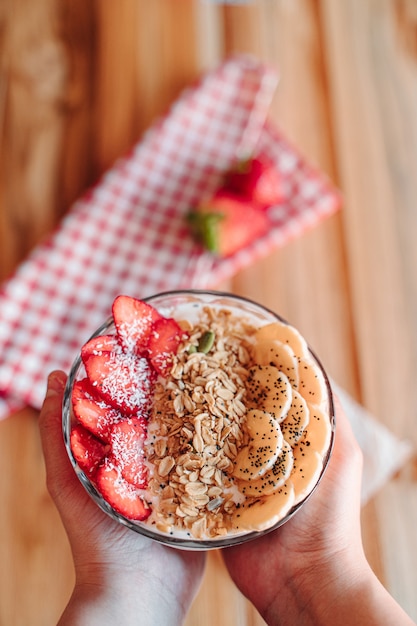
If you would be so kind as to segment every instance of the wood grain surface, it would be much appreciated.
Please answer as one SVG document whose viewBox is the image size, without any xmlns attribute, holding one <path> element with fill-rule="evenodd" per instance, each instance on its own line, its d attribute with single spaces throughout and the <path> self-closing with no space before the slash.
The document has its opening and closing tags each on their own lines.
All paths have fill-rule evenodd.
<svg viewBox="0 0 417 626">
<path fill-rule="evenodd" d="M 142 133 L 199 74 L 235 52 L 252 52 L 278 69 L 281 79 L 271 110 L 271 117 L 312 164 L 324 170 L 343 191 L 344 209 L 307 234 L 237 275 L 226 287 L 273 308 L 301 329 L 321 358 L 330 374 L 397 436 L 417 442 L 417 124 L 417 4 L 412 0 L 262 0 L 227 6 L 210 0 L 97 0 L 2 0 L 0 8 L 0 203 L 0 279 L 5 279 L 26 255 L 55 226 L 81 192 L 138 140 Z M 73 569 L 66 535 L 46 489 L 36 410 L 27 409 L 0 423 L 0 626 L 45 626 L 56 623 L 73 585 Z M 375 572 L 404 608 L 417 621 L 417 466 L 414 459 L 363 508 L 362 524 L 366 553 Z M 187 620 L 187 626 L 258 626 L 264 623 L 229 581 L 218 552 L 211 552 L 204 581 Z"/>
</svg>

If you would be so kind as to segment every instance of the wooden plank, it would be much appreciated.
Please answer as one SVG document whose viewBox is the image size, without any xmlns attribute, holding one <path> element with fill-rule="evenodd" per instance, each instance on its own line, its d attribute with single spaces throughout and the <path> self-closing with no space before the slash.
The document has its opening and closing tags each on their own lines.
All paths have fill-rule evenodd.
<svg viewBox="0 0 417 626">
<path fill-rule="evenodd" d="M 343 215 L 359 376 L 363 403 L 397 435 L 417 441 L 415 428 L 417 391 L 414 383 L 417 339 L 416 308 L 417 269 L 414 234 L 417 230 L 417 215 L 415 210 L 417 138 L 416 50 L 410 43 L 410 33 L 416 33 L 415 3 L 389 1 L 336 3 L 324 0 L 320 3 L 323 20 L 323 41 L 329 66 L 329 82 L 336 153 L 340 181 L 344 192 L 346 208 Z M 417 615 L 413 591 L 416 587 L 415 549 L 410 555 L 414 543 L 416 499 L 415 469 L 411 463 L 397 480 L 382 490 L 374 501 L 372 515 L 367 507 L 363 513 L 363 526 L 367 552 L 376 571 L 391 592 L 415 620 Z"/>
<path fill-rule="evenodd" d="M 65 51 L 55 29 L 57 17 L 57 4 L 55 0 L 43 0 L 35 3 L 25 0 L 6 4 L 5 31 L 2 48 L 5 73 L 3 86 L 4 102 L 4 120 L 2 132 L 2 154 L 8 157 L 2 159 L 1 194 L 4 209 L 1 225 L 3 241 L 1 263 L 1 276 L 5 277 L 24 256 L 54 224 L 57 204 L 56 189 L 64 128 L 64 121 L 60 103 L 65 94 L 67 73 L 67 60 Z"/>
<path fill-rule="evenodd" d="M 408 415 L 416 410 L 417 390 L 413 383 L 417 353 L 416 305 L 417 301 L 416 254 L 413 234 L 416 230 L 415 194 L 417 137 L 417 118 L 413 113 L 417 108 L 416 68 L 397 44 L 398 33 L 393 30 L 392 3 L 386 1 L 378 3 L 343 3 L 336 8 L 333 2 L 323 2 L 323 13 L 327 26 L 325 32 L 332 81 L 331 88 L 334 116 L 334 130 L 338 152 L 339 172 L 347 207 L 343 214 L 351 279 L 352 299 L 361 373 L 363 402 L 399 435 L 416 437 L 416 432 L 410 432 Z"/>
<path fill-rule="evenodd" d="M 415 530 L 417 515 L 417 495 L 416 474 L 414 466 L 414 480 L 395 481 L 387 485 L 377 499 L 377 509 L 380 522 L 379 527 L 382 549 L 382 553 L 385 565 L 385 582 L 392 594 L 415 621 L 417 616 L 416 577 L 417 536 Z"/>
<path fill-rule="evenodd" d="M 0 423 L 0 490 L 2 501 L 0 512 L 1 541 L 0 546 L 0 595 L 0 624 L 17 626 L 55 624 L 69 597 L 74 581 L 72 560 L 66 535 L 54 505 L 46 490 L 44 465 L 37 425 L 37 413 L 28 409 Z"/>
<path fill-rule="evenodd" d="M 66 88 L 60 104 L 65 121 L 55 192 L 57 197 L 57 211 L 59 216 L 67 212 L 72 203 L 96 180 L 98 173 L 93 159 L 94 153 L 94 145 L 93 122 L 95 118 L 93 108 L 96 70 L 95 65 L 96 32 L 95 23 L 95 11 L 92 3 L 87 3 L 77 0 L 61 0 L 59 4 L 59 31 L 67 62 Z M 50 175 L 46 170 L 45 175 Z"/>
<path fill-rule="evenodd" d="M 79 141 L 73 135 L 76 125 L 85 130 L 85 119 L 76 122 L 77 108 L 83 95 L 78 78 L 78 70 L 70 76 L 70 67 L 80 67 L 80 61 L 70 55 L 60 29 L 62 4 L 52 0 L 25 1 L 3 2 L 2 55 L 4 74 L 0 195 L 1 199 L 0 254 L 0 278 L 5 278 L 44 235 L 51 230 L 62 212 L 84 183 L 84 178 L 74 184 L 73 180 L 85 175 L 82 167 L 76 172 L 71 170 L 79 160 L 72 157 Z M 35 411 L 26 410 L 1 424 L 0 448 L 2 505 L 0 515 L 1 541 L 0 568 L 0 623 L 17 625 L 55 623 L 67 599 L 73 583 L 73 568 L 67 539 L 55 508 L 46 491 L 44 469 Z M 67 126 L 69 116 L 75 122 L 71 127 Z M 70 28 L 71 18 L 65 24 Z M 71 129 L 71 142 L 67 134 Z"/>
<path fill-rule="evenodd" d="M 204 580 L 183 626 L 205 625 L 214 624 L 221 626 L 231 625 L 248 626 L 265 626 L 265 622 L 253 607 L 242 595 L 231 582 L 226 569 L 223 563 L 220 551 L 213 551 L 208 553 L 207 565 Z"/>
<path fill-rule="evenodd" d="M 198 76 L 198 68 L 195 58 L 195 20 L 192 0 L 184 0 L 174 5 L 170 0 L 157 0 L 151 3 L 146 0 L 125 0 L 117 3 L 97 3 L 97 56 L 95 61 L 96 79 L 94 114 L 95 162 L 100 173 L 109 167 L 118 156 L 127 152 L 156 118 L 164 113 L 183 89 Z"/>
</svg>

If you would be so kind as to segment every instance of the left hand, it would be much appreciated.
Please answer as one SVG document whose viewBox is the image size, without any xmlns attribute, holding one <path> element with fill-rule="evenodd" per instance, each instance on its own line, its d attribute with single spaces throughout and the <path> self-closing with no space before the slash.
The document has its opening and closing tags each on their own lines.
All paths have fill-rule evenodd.
<svg viewBox="0 0 417 626">
<path fill-rule="evenodd" d="M 91 614 L 89 624 L 95 623 L 95 615 L 102 625 L 113 623 L 117 617 L 122 624 L 176 624 L 182 622 L 200 583 L 204 571 L 205 555 L 199 552 L 190 552 L 168 548 L 129 529 L 111 519 L 96 505 L 81 485 L 72 467 L 63 442 L 61 422 L 62 400 L 66 377 L 63 372 L 55 371 L 49 376 L 47 392 L 40 415 L 39 423 L 46 468 L 48 489 L 60 514 L 71 545 L 76 575 L 76 585 L 74 593 L 66 612 L 70 619 L 84 614 L 80 603 L 86 603 Z"/>
</svg>

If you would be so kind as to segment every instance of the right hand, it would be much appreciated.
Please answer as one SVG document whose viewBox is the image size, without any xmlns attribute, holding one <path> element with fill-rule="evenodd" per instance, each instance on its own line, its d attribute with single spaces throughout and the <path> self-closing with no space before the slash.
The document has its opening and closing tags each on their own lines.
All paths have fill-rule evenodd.
<svg viewBox="0 0 417 626">
<path fill-rule="evenodd" d="M 353 435 L 349 422 L 336 398 L 336 418 L 337 424 L 333 454 L 321 482 L 302 509 L 280 528 L 256 540 L 223 550 L 224 561 L 234 582 L 244 595 L 250 600 L 269 623 L 292 624 L 309 622 L 297 622 L 295 614 L 291 617 L 291 605 L 297 612 L 296 602 L 307 603 L 310 594 L 319 594 L 344 569 L 352 573 L 369 568 L 362 549 L 360 522 L 360 491 L 362 467 L 362 453 Z"/>
</svg>

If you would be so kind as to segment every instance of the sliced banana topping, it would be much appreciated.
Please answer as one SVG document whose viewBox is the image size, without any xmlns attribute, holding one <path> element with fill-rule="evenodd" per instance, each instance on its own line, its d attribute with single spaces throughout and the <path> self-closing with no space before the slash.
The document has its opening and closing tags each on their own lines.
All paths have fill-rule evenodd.
<svg viewBox="0 0 417 626">
<path fill-rule="evenodd" d="M 238 530 L 262 530 L 273 526 L 289 512 L 293 506 L 302 501 L 315 487 L 322 471 L 325 454 L 330 444 L 332 427 L 327 414 L 328 392 L 322 371 L 310 352 L 307 344 L 296 328 L 276 321 L 257 330 L 253 350 L 253 358 L 256 364 L 250 368 L 246 384 L 245 404 L 248 408 L 246 427 L 249 443 L 238 452 L 233 473 L 239 491 L 245 499 L 237 509 L 234 520 Z"/>
<path fill-rule="evenodd" d="M 271 341 L 276 340 L 289 345 L 297 358 L 303 358 L 308 356 L 309 352 L 307 343 L 298 330 L 290 325 L 276 321 L 259 328 L 255 334 L 255 340 L 258 342 L 264 339 Z"/>
<path fill-rule="evenodd" d="M 279 424 L 269 412 L 257 409 L 250 409 L 246 415 L 246 423 L 245 427 L 249 438 L 249 443 L 240 450 L 236 458 L 233 474 L 237 478 L 245 480 L 252 480 L 261 476 L 268 470 L 272 468 L 281 452 L 283 444 L 283 436 Z"/>
<path fill-rule="evenodd" d="M 293 455 L 291 445 L 284 440 L 282 450 L 277 459 L 273 467 L 258 479 L 249 481 L 241 481 L 239 487 L 241 492 L 246 496 L 266 496 L 273 493 L 284 484 L 289 477 L 293 467 Z"/>
<path fill-rule="evenodd" d="M 237 509 L 233 521 L 236 529 L 243 530 L 263 530 L 269 528 L 278 522 L 289 512 L 295 501 L 295 494 L 293 486 L 289 481 L 275 491 L 272 495 L 255 499 L 249 498 Z"/>
<path fill-rule="evenodd" d="M 309 405 L 310 420 L 303 433 L 302 440 L 304 442 L 309 446 L 309 450 L 313 450 L 319 453 L 323 457 L 329 448 L 330 444 L 332 429 L 328 416 L 318 406 Z M 281 424 L 282 429 L 283 424 Z"/>
<path fill-rule="evenodd" d="M 291 346 L 278 340 L 271 340 L 266 338 L 259 339 L 255 345 L 254 352 L 254 359 L 257 364 L 262 365 L 272 365 L 276 367 L 285 374 L 293 387 L 297 388 L 298 384 L 298 361 Z"/>
<path fill-rule="evenodd" d="M 279 422 L 284 419 L 291 405 L 292 397 L 292 390 L 291 385 L 288 379 L 277 367 L 270 365 L 255 365 L 249 369 L 249 375 L 247 379 L 247 402 L 248 406 L 256 407 L 272 413 L 275 419 Z"/>
<path fill-rule="evenodd" d="M 309 422 L 310 416 L 310 411 L 306 400 L 295 390 L 292 391 L 292 403 L 285 418 L 281 423 L 281 428 L 285 440 L 293 446 L 302 438 L 303 433 Z"/>
<path fill-rule="evenodd" d="M 317 365 L 313 362 L 311 358 L 299 359 L 299 381 L 298 390 L 303 397 L 310 403 L 318 405 L 325 401 L 327 391 L 325 381 L 321 371 Z"/>
<path fill-rule="evenodd" d="M 291 475 L 288 481 L 293 485 L 295 493 L 295 503 L 302 501 L 312 490 L 318 481 L 323 465 L 322 457 L 316 450 L 309 450 L 308 442 L 300 441 L 293 449 L 294 463 Z"/>
</svg>

